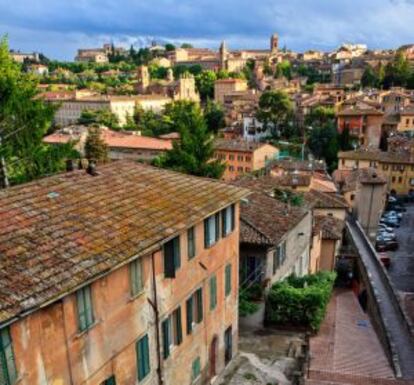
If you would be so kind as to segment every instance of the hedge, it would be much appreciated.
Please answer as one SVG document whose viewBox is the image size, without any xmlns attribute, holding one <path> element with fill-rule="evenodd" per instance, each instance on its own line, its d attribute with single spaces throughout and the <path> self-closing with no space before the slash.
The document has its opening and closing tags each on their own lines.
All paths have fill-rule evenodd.
<svg viewBox="0 0 414 385">
<path fill-rule="evenodd" d="M 335 272 L 319 272 L 319 273 L 302 277 L 291 276 L 284 280 L 273 285 L 268 294 L 266 301 L 265 319 L 267 324 L 283 326 L 292 326 L 309 328 L 314 331 L 318 331 L 326 312 L 326 308 L 329 302 L 336 276 Z"/>
</svg>

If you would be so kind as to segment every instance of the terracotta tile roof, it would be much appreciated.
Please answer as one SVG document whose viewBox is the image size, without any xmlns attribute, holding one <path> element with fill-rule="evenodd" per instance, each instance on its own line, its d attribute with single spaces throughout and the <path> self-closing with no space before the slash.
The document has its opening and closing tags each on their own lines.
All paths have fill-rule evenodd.
<svg viewBox="0 0 414 385">
<path fill-rule="evenodd" d="M 0 191 L 0 323 L 45 304 L 52 302 L 102 275 L 125 264 L 132 258 L 158 249 L 163 242 L 215 212 L 248 195 L 248 190 L 211 180 L 186 175 L 140 164 L 130 161 L 118 161 L 98 168 L 99 176 L 92 176 L 81 170 L 57 175 Z"/>
<path fill-rule="evenodd" d="M 375 161 L 386 163 L 414 164 L 414 159 L 410 159 L 409 157 L 397 153 L 389 152 L 385 152 L 377 150 L 372 150 L 361 149 L 353 151 L 339 152 L 338 159 L 362 160 Z"/>
<path fill-rule="evenodd" d="M 308 214 L 307 208 L 290 206 L 262 192 L 254 192 L 247 198 L 247 203 L 241 202 L 241 219 L 244 223 L 244 228 L 240 235 L 240 242 L 269 245 L 270 244 L 276 245 L 280 242 L 284 235 L 292 229 Z"/>
<path fill-rule="evenodd" d="M 268 144 L 266 143 L 254 142 L 243 140 L 218 139 L 214 143 L 215 150 L 234 151 L 249 152 L 253 152 L 258 149 Z M 275 150 L 277 150 L 276 148 L 275 146 Z"/>
<path fill-rule="evenodd" d="M 308 172 L 315 171 L 326 172 L 326 165 L 324 161 L 320 160 L 308 161 L 304 161 L 293 159 L 286 159 L 282 160 L 272 161 L 272 168 L 279 168 L 283 169 L 287 171 L 306 171 Z"/>
<path fill-rule="evenodd" d="M 377 110 L 374 108 L 355 108 L 351 107 L 343 110 L 337 113 L 337 116 L 356 116 L 373 115 L 377 115 L 381 116 L 385 114 L 381 111 Z"/>
<path fill-rule="evenodd" d="M 277 177 L 275 177 L 275 179 L 280 186 L 285 187 L 295 187 L 297 186 L 306 187 L 310 186 L 312 177 L 308 174 L 303 174 L 289 173 L 291 174 L 287 174 Z"/>
<path fill-rule="evenodd" d="M 165 150 L 172 150 L 172 144 L 170 141 L 149 137 L 114 131 L 108 130 L 102 130 L 102 136 L 106 144 L 111 148 L 128 148 L 132 149 Z"/>
<path fill-rule="evenodd" d="M 345 222 L 342 220 L 332 216 L 324 216 L 314 216 L 315 221 L 314 230 L 317 232 L 321 230 L 323 239 L 332 240 L 338 240 L 342 239 L 342 232 L 344 228 Z"/>
<path fill-rule="evenodd" d="M 311 208 L 328 209 L 347 209 L 348 207 L 346 201 L 342 195 L 334 193 L 327 193 L 315 190 L 312 189 L 308 192 L 303 193 L 304 198 L 307 203 Z"/>
</svg>

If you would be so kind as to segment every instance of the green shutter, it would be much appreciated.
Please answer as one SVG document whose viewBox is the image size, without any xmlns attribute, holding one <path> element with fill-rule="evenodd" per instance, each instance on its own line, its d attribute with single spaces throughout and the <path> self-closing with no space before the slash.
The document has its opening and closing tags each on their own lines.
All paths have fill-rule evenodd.
<svg viewBox="0 0 414 385">
<path fill-rule="evenodd" d="M 173 242 L 170 241 L 165 244 L 164 245 L 163 249 L 164 253 L 164 274 L 166 278 L 175 278 L 175 268 L 174 253 L 174 249 Z"/>
<path fill-rule="evenodd" d="M 170 353 L 170 319 L 168 318 L 162 322 L 162 328 L 163 348 L 163 357 L 164 359 L 168 358 L 168 357 Z"/>
<path fill-rule="evenodd" d="M 227 222 L 227 210 L 225 209 L 221 211 L 222 221 L 222 237 L 224 237 L 228 234 L 226 234 Z"/>
<path fill-rule="evenodd" d="M 191 335 L 192 330 L 193 314 L 193 299 L 191 296 L 186 302 L 186 328 L 188 336 L 190 333 Z"/>
<path fill-rule="evenodd" d="M 235 228 L 235 205 L 233 205 L 235 204 L 231 205 L 231 230 L 232 232 Z"/>
<path fill-rule="evenodd" d="M 198 378 L 201 372 L 201 366 L 200 357 L 198 357 L 193 361 L 192 366 L 192 379 L 193 381 Z"/>
<path fill-rule="evenodd" d="M 9 328 L 5 328 L 0 330 L 0 385 L 13 385 L 17 378 L 17 374 L 15 364 L 12 342 L 10 335 Z"/>
<path fill-rule="evenodd" d="M 115 376 L 112 376 L 106 380 L 101 384 L 103 385 L 116 385 L 116 381 Z"/>
<path fill-rule="evenodd" d="M 197 318 L 196 322 L 198 323 L 202 322 L 203 318 L 203 303 L 202 288 L 201 288 L 196 291 L 197 305 Z"/>
<path fill-rule="evenodd" d="M 231 292 L 231 279 L 232 281 L 231 274 L 231 264 L 227 264 L 225 270 L 225 295 L 228 296 Z"/>
<path fill-rule="evenodd" d="M 210 240 L 209 223 L 209 218 L 208 218 L 204 220 L 204 244 L 205 248 L 208 248 L 210 245 L 209 238 Z"/>
<path fill-rule="evenodd" d="M 180 238 L 179 236 L 175 238 L 174 237 L 173 242 L 174 264 L 175 270 L 179 269 L 181 265 L 180 250 Z"/>
<path fill-rule="evenodd" d="M 188 251 L 187 249 L 188 254 L 188 258 L 190 259 L 194 257 L 196 253 L 195 240 L 195 231 L 194 226 L 187 231 L 187 235 Z"/>
<path fill-rule="evenodd" d="M 179 345 L 182 343 L 182 328 L 181 311 L 181 307 L 178 307 L 175 312 L 175 318 L 176 340 L 176 344 Z"/>
<path fill-rule="evenodd" d="M 93 311 L 90 286 L 87 286 L 77 291 L 76 295 L 77 299 L 77 305 L 78 321 L 79 329 L 81 332 L 89 328 L 93 324 L 94 320 L 93 315 Z"/>
<path fill-rule="evenodd" d="M 143 288 L 142 271 L 142 259 L 138 259 L 130 263 L 130 276 L 131 296 L 135 296 L 141 292 Z"/>
<path fill-rule="evenodd" d="M 139 382 L 144 379 L 148 375 L 150 371 L 150 361 L 149 352 L 148 335 L 146 335 L 136 342 L 136 348 L 137 361 L 138 377 Z"/>
<path fill-rule="evenodd" d="M 217 281 L 216 276 L 213 276 L 210 280 L 210 310 L 214 310 L 216 308 L 217 300 Z"/>
<path fill-rule="evenodd" d="M 94 322 L 93 315 L 93 311 L 91 295 L 91 290 L 90 286 L 84 287 L 85 310 L 87 326 L 88 329 Z"/>
</svg>

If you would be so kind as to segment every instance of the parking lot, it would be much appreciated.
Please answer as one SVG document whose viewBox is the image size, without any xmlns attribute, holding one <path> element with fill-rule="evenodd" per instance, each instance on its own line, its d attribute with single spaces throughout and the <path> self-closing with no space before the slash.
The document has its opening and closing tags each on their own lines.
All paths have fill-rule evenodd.
<svg viewBox="0 0 414 385">
<path fill-rule="evenodd" d="M 394 252 L 387 252 L 391 257 L 391 265 L 389 269 L 389 273 L 396 288 L 401 291 L 408 292 L 414 292 L 414 204 L 407 204 L 406 207 L 407 211 L 404 215 L 399 228 L 395 229 L 395 231 L 399 245 L 399 249 Z"/>
</svg>

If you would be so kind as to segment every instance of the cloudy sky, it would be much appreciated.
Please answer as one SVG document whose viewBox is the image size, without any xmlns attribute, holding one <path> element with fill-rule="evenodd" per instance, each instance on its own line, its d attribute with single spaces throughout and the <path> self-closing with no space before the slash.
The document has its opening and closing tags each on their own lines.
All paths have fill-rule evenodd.
<svg viewBox="0 0 414 385">
<path fill-rule="evenodd" d="M 325 50 L 331 49 L 344 42 L 366 43 L 372 48 L 388 48 L 414 42 L 414 0 L 133 0 L 0 0 L 0 35 L 8 34 L 11 48 L 27 51 L 40 51 L 52 58 L 72 59 L 78 47 L 88 48 L 112 41 L 128 46 L 132 44 L 138 47 L 154 39 L 163 42 L 190 42 L 198 46 L 216 47 L 222 39 L 226 40 L 231 48 L 256 48 L 267 47 L 270 34 L 276 32 L 280 34 L 281 44 L 298 51 L 314 48 Z"/>
</svg>

